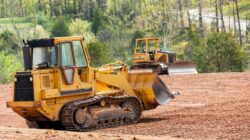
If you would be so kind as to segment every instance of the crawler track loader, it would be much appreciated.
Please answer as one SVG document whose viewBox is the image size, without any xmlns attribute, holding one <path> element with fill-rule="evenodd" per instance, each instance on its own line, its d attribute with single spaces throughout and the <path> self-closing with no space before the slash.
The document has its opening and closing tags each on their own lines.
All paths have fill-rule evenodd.
<svg viewBox="0 0 250 140">
<path fill-rule="evenodd" d="M 127 124 L 135 123 L 139 121 L 142 111 L 156 108 L 157 106 L 166 104 L 177 95 L 177 92 L 170 91 L 160 78 L 155 73 L 141 72 L 129 72 L 127 65 L 119 62 L 103 65 L 102 67 L 94 68 L 90 66 L 90 58 L 82 37 L 57 37 L 53 38 L 31 40 L 24 43 L 23 51 L 25 70 L 16 72 L 14 76 L 13 85 L 12 101 L 7 102 L 7 107 L 10 107 L 15 112 L 26 119 L 29 127 L 60 129 L 75 131 L 85 131 L 102 128 L 112 127 Z"/>
<path fill-rule="evenodd" d="M 156 73 L 161 74 L 166 74 L 170 75 L 179 74 L 197 74 L 197 71 L 193 63 L 189 61 L 176 61 L 176 53 L 171 51 L 161 50 L 159 47 L 159 38 L 138 38 L 140 39 L 136 39 L 136 47 L 135 45 L 133 60 L 134 64 L 129 68 L 132 70 L 138 70 L 149 69 Z"/>
</svg>

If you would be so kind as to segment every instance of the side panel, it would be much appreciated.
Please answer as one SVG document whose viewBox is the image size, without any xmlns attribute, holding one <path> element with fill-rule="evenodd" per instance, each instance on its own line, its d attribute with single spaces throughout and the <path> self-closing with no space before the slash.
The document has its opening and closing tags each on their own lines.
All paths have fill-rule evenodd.
<svg viewBox="0 0 250 140">
<path fill-rule="evenodd" d="M 146 62 L 150 62 L 150 58 L 149 54 L 145 53 L 135 53 L 133 58 L 133 62 L 136 63 Z"/>
<path fill-rule="evenodd" d="M 97 73 L 96 78 L 96 80 L 107 85 L 115 87 L 119 89 L 124 90 L 124 94 L 127 95 L 135 96 L 134 90 L 131 87 L 126 78 L 126 75 L 121 73 L 115 74 L 105 74 Z"/>
<path fill-rule="evenodd" d="M 167 53 L 157 52 L 156 56 L 154 57 L 156 57 L 155 60 L 156 62 L 160 62 L 166 64 L 170 63 L 168 61 L 168 54 Z"/>
</svg>

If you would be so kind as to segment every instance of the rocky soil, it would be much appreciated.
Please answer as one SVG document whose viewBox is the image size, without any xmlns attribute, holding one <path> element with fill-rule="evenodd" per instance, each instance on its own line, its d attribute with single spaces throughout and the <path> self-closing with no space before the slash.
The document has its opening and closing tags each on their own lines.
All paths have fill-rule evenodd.
<svg viewBox="0 0 250 140">
<path fill-rule="evenodd" d="M 107 129 L 103 129 L 92 132 L 85 133 L 83 132 L 71 132 L 51 130 L 45 130 L 27 129 L 24 119 L 15 114 L 11 110 L 6 108 L 6 101 L 10 100 L 12 87 L 9 85 L 0 85 L 0 139 L 49 139 L 53 140 L 62 138 L 69 139 L 113 139 L 117 140 L 128 139 L 134 140 L 139 139 L 250 139 L 250 75 L 249 71 L 244 73 L 218 73 L 191 75 L 167 76 L 161 76 L 165 83 L 173 90 L 179 91 L 181 95 L 177 97 L 165 106 L 160 106 L 156 109 L 144 112 L 141 121 L 137 124 Z"/>
</svg>

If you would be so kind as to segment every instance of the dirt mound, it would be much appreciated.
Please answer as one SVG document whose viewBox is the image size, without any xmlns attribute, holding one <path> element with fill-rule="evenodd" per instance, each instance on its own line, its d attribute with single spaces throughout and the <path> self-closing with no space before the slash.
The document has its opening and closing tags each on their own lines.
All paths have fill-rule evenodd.
<svg viewBox="0 0 250 140">
<path fill-rule="evenodd" d="M 250 139 L 250 89 L 250 72 L 245 73 L 213 73 L 209 74 L 187 75 L 165 76 L 161 76 L 165 83 L 173 90 L 179 91 L 182 94 L 165 106 L 161 106 L 154 110 L 144 112 L 141 121 L 137 124 L 108 129 L 97 130 L 93 135 L 96 134 L 103 139 L 111 139 L 109 138 L 120 139 L 115 137 L 116 134 L 122 138 L 128 137 L 133 139 L 133 135 L 150 135 L 154 137 L 146 137 L 149 139 L 156 139 L 157 137 L 165 139 L 173 138 L 210 139 Z M 4 137 L 4 135 L 14 135 L 16 130 L 20 131 L 23 133 L 18 139 L 29 137 L 29 134 L 21 131 L 28 131 L 27 129 L 19 128 L 22 127 L 26 127 L 23 119 L 5 107 L 6 101 L 9 100 L 11 92 L 11 86 L 7 85 L 2 85 L 0 88 L 0 101 L 1 105 L 0 112 L 0 126 L 6 126 L 4 127 L 0 127 L 0 138 L 14 139 L 10 137 Z M 56 139 L 62 138 L 61 135 L 68 136 L 66 137 L 76 134 L 82 135 L 90 133 L 77 133 L 52 130 L 58 135 Z M 43 130 L 41 133 L 41 139 L 45 137 L 44 132 L 50 130 Z M 40 138 L 40 134 L 34 130 L 34 135 Z M 5 127 L 18 127 L 19 129 L 9 128 Z M 103 137 L 102 134 L 106 134 Z"/>
</svg>

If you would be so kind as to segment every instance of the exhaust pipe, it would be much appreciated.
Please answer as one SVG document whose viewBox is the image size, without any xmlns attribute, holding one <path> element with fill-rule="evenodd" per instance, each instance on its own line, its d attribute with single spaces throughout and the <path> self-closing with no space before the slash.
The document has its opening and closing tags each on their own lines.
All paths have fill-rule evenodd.
<svg viewBox="0 0 250 140">
<path fill-rule="evenodd" d="M 179 92 L 171 91 L 164 83 L 159 77 L 158 75 L 153 85 L 153 89 L 156 101 L 159 105 L 165 105 L 178 95 L 179 95 Z"/>
</svg>

